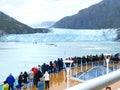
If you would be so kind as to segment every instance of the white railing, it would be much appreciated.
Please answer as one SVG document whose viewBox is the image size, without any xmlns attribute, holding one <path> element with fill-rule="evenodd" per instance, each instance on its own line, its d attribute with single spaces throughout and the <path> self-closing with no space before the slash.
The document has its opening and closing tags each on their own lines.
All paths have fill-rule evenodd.
<svg viewBox="0 0 120 90">
<path fill-rule="evenodd" d="M 100 90 L 108 86 L 109 85 L 110 85 L 120 80 L 120 69 L 119 69 L 115 71 L 105 75 L 99 77 L 94 79 L 89 80 L 81 84 L 79 84 L 75 86 L 71 87 L 67 89 L 64 90 Z"/>
</svg>

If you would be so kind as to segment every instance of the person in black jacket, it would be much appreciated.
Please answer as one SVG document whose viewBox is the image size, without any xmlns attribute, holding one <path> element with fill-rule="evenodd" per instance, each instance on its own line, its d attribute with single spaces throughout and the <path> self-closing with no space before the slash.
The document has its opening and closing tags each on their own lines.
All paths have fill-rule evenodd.
<svg viewBox="0 0 120 90">
<path fill-rule="evenodd" d="M 42 78 L 43 76 L 42 72 L 39 70 L 38 71 L 35 76 L 35 82 L 36 88 L 38 88 L 38 84 L 39 78 Z"/>
<path fill-rule="evenodd" d="M 18 85 L 19 83 L 18 88 L 21 89 L 23 80 L 23 74 L 22 71 L 18 77 Z"/>
<path fill-rule="evenodd" d="M 23 78 L 24 88 L 27 88 L 27 81 L 28 75 L 26 71 L 25 71 L 23 75 Z"/>
</svg>

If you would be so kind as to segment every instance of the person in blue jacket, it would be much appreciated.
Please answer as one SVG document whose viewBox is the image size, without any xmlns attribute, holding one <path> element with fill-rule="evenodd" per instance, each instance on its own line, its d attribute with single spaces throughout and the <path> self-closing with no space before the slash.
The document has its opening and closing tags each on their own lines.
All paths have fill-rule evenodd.
<svg viewBox="0 0 120 90">
<path fill-rule="evenodd" d="M 14 90 L 14 85 L 15 79 L 13 75 L 12 74 L 11 72 L 10 74 L 7 78 L 6 80 L 9 86 L 9 90 L 12 89 L 10 90 Z"/>
</svg>

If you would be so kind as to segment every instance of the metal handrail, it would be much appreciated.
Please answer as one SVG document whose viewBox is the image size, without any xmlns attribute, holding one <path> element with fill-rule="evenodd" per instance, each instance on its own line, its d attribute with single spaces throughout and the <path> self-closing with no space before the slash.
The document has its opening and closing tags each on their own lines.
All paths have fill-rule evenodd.
<svg viewBox="0 0 120 90">
<path fill-rule="evenodd" d="M 67 89 L 64 90 L 98 90 L 102 89 L 107 86 L 112 84 L 120 80 L 120 69 L 117 70 L 110 73 L 99 77 L 94 79 L 89 80 L 81 84 L 79 84 L 75 86 L 71 87 Z"/>
</svg>

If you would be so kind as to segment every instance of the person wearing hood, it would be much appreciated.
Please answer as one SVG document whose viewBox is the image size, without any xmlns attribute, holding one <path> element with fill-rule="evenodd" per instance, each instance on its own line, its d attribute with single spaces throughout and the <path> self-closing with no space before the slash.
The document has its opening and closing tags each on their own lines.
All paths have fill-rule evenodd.
<svg viewBox="0 0 120 90">
<path fill-rule="evenodd" d="M 2 90 L 9 90 L 9 86 L 7 82 L 8 81 L 4 81 L 4 86 L 3 84 Z"/>
</svg>

